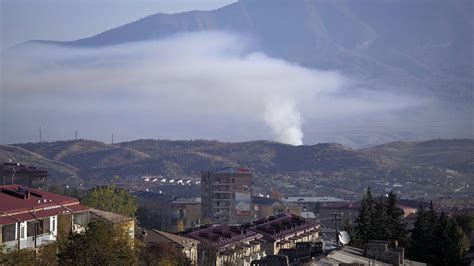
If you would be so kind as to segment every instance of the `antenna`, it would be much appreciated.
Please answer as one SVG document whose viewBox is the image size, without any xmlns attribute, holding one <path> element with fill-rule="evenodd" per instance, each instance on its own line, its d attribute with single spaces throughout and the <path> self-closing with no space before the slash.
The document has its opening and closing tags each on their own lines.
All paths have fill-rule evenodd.
<svg viewBox="0 0 474 266">
<path fill-rule="evenodd" d="M 345 231 L 341 231 L 338 236 L 339 241 L 344 245 L 347 245 L 350 241 L 350 235 Z"/>
<path fill-rule="evenodd" d="M 111 141 L 112 146 L 114 143 L 114 135 L 112 132 Z"/>
<path fill-rule="evenodd" d="M 77 141 L 78 137 L 78 132 L 79 131 L 75 130 L 75 141 Z"/>
<path fill-rule="evenodd" d="M 42 141 L 42 129 L 40 126 L 39 131 L 39 143 L 43 142 Z"/>
<path fill-rule="evenodd" d="M 339 248 L 338 225 L 338 221 L 340 221 L 342 220 L 341 215 L 342 214 L 338 212 L 334 212 L 330 214 L 334 216 L 335 217 L 330 220 L 333 221 L 335 226 L 335 229 L 336 243 L 337 248 Z"/>
</svg>

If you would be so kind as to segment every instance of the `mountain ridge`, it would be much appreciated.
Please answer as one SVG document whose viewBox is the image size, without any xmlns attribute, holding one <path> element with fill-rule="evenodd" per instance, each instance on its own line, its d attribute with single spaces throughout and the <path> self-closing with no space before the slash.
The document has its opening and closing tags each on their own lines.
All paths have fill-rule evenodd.
<svg viewBox="0 0 474 266">
<path fill-rule="evenodd" d="M 0 156 L 5 159 L 10 155 L 27 151 L 30 154 L 14 157 L 21 163 L 35 162 L 35 158 L 40 161 L 34 166 L 41 166 L 41 160 L 47 160 L 74 167 L 77 176 L 88 181 L 99 181 L 118 174 L 126 179 L 135 180 L 145 174 L 176 176 L 198 176 L 200 171 L 225 166 L 244 166 L 250 168 L 259 175 L 286 174 L 329 172 L 344 170 L 386 170 L 415 165 L 450 168 L 467 173 L 474 173 L 474 139 L 452 140 L 435 140 L 423 142 L 394 142 L 365 149 L 355 150 L 336 143 L 322 143 L 314 145 L 293 146 L 269 141 L 256 141 L 231 143 L 203 140 L 187 141 L 154 140 L 148 139 L 117 143 L 112 145 L 99 142 L 86 140 L 33 143 L 26 143 L 0 146 Z M 54 170 L 54 165 L 44 165 Z M 61 180 L 60 176 L 55 175 L 54 179 Z"/>
</svg>

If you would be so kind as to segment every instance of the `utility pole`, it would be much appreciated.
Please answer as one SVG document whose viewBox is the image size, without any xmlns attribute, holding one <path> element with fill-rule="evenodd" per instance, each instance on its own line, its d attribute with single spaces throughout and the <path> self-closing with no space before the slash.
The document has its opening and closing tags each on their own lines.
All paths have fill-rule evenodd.
<svg viewBox="0 0 474 266">
<path fill-rule="evenodd" d="M 75 131 L 75 141 L 77 141 L 78 137 L 78 133 L 76 129 Z"/>
<path fill-rule="evenodd" d="M 112 132 L 111 141 L 112 146 L 114 143 L 114 135 Z"/>
<path fill-rule="evenodd" d="M 42 129 L 40 126 L 39 131 L 39 143 L 43 142 L 42 141 Z"/>
<path fill-rule="evenodd" d="M 336 244 L 337 248 L 339 248 L 339 244 L 338 227 L 338 221 L 341 221 L 342 219 L 341 213 L 337 212 L 334 212 L 330 214 L 334 217 L 330 220 L 333 221 L 335 226 L 335 228 Z"/>
</svg>

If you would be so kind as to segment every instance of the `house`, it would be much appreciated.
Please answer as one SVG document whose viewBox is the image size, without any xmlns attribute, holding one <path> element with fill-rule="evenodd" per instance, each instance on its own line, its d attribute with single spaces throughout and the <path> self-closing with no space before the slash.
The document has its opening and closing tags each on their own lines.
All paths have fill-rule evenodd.
<svg viewBox="0 0 474 266">
<path fill-rule="evenodd" d="M 8 185 L 4 186 L 0 186 L 0 244 L 3 244 L 7 250 L 16 250 L 30 248 L 36 248 L 42 245 L 48 244 L 68 235 L 74 225 L 74 215 L 88 211 L 87 207 L 81 205 L 77 199 L 19 185 Z"/>
<path fill-rule="evenodd" d="M 48 171 L 39 169 L 35 167 L 18 163 L 10 162 L 5 162 L 0 164 L 0 185 L 12 185 L 14 184 L 21 185 L 33 188 L 45 189 L 45 186 L 48 175 L 49 177 Z"/>
<path fill-rule="evenodd" d="M 333 204 L 347 203 L 347 201 L 339 198 L 333 197 L 286 197 L 282 199 L 282 200 L 290 211 L 290 213 L 297 215 L 301 215 L 301 212 L 308 211 L 312 211 L 316 213 L 319 213 L 319 208 L 324 207 L 328 205 Z"/>
<path fill-rule="evenodd" d="M 262 239 L 262 235 L 248 228 L 250 226 L 221 224 L 197 229 L 184 233 L 184 236 L 198 240 L 200 243 L 198 246 L 198 265 L 238 265 L 243 266 L 250 265 L 252 260 L 257 260 L 266 255 L 261 245 L 266 241 Z"/>
<path fill-rule="evenodd" d="M 159 243 L 164 244 L 171 245 L 178 249 L 182 251 L 185 256 L 190 259 L 192 265 L 197 265 L 198 259 L 198 245 L 200 242 L 194 239 L 166 232 L 153 229 L 150 230 L 146 229 L 142 230 L 140 238 L 147 246 L 152 246 Z"/>
<path fill-rule="evenodd" d="M 319 213 L 319 219 L 322 225 L 328 228 L 335 228 L 334 223 L 331 219 L 333 217 L 333 213 L 340 213 L 341 221 L 339 221 L 339 228 L 343 225 L 348 222 L 353 222 L 357 217 L 361 206 L 360 203 L 335 203 L 333 204 L 329 204 L 320 208 Z"/>
<path fill-rule="evenodd" d="M 255 196 L 251 198 L 254 205 L 255 214 L 258 219 L 267 217 L 287 212 L 287 208 L 285 204 L 280 200 L 272 198 L 261 197 L 257 197 Z"/>
<path fill-rule="evenodd" d="M 391 265 L 400 265 L 425 266 L 426 264 L 405 259 L 404 254 L 404 248 L 397 247 L 395 248 L 389 248 L 388 241 L 380 241 L 370 240 L 364 249 L 355 248 L 350 246 L 345 246 L 340 249 L 331 252 L 325 256 L 319 258 L 311 265 L 322 265 L 326 266 L 333 265 L 376 265 L 380 266 Z"/>
<path fill-rule="evenodd" d="M 85 232 L 87 225 L 92 221 L 97 220 L 101 220 L 109 223 L 114 226 L 122 226 L 122 228 L 128 232 L 131 242 L 134 238 L 135 222 L 134 218 L 128 217 L 115 213 L 92 208 L 88 208 L 86 211 L 74 214 L 74 225 L 72 229 L 73 233 L 81 233 Z"/>
<path fill-rule="evenodd" d="M 264 236 L 265 242 L 262 247 L 267 255 L 277 255 L 282 248 L 294 248 L 298 242 L 314 242 L 319 239 L 319 224 L 317 223 L 306 220 L 302 217 L 291 214 L 280 214 L 275 216 L 271 216 L 267 218 L 258 220 L 251 223 L 249 229 Z"/>
<path fill-rule="evenodd" d="M 171 229 L 173 231 L 182 231 L 187 228 L 194 228 L 200 225 L 201 215 L 201 198 L 179 198 L 172 201 L 171 203 L 172 223 L 173 225 Z"/>
</svg>

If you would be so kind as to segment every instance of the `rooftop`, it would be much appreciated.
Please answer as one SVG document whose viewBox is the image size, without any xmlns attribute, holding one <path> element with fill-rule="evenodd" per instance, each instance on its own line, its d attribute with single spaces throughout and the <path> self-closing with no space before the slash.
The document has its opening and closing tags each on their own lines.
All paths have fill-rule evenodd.
<svg viewBox="0 0 474 266">
<path fill-rule="evenodd" d="M 18 185 L 8 185 L 6 186 L 0 186 L 0 224 L 12 224 L 21 221 L 27 221 L 56 215 L 64 213 L 72 213 L 84 211 L 88 209 L 87 207 L 80 205 L 78 200 L 73 198 L 48 192 L 36 189 L 29 188 Z"/>
<path fill-rule="evenodd" d="M 90 212 L 104 219 L 113 223 L 122 223 L 126 222 L 133 221 L 133 218 L 127 217 L 116 213 L 104 211 L 98 209 L 90 208 L 89 211 Z"/>
<path fill-rule="evenodd" d="M 252 238 L 258 238 L 262 236 L 256 232 L 243 227 L 239 225 L 234 225 L 222 224 L 194 231 L 187 233 L 186 235 L 202 242 L 206 244 L 211 245 L 218 248 L 222 248 L 228 245 L 238 243 L 245 239 Z"/>
<path fill-rule="evenodd" d="M 210 172 L 217 173 L 251 173 L 251 171 L 247 168 L 239 167 L 241 168 L 231 167 L 224 167 L 222 168 L 218 168 Z"/>
<path fill-rule="evenodd" d="M 346 202 L 346 200 L 334 197 L 287 197 L 283 198 L 284 203 L 285 202 L 289 202 L 293 203 L 304 202 L 312 203 L 321 202 Z"/>
<path fill-rule="evenodd" d="M 320 227 L 318 223 L 305 221 L 302 217 L 291 214 L 278 214 L 280 215 L 273 216 L 255 221 L 250 223 L 250 229 L 263 235 L 274 239 L 284 237 L 288 235 L 293 234 L 299 231 L 310 229 L 314 229 L 316 227 Z"/>
<path fill-rule="evenodd" d="M 200 242 L 194 239 L 174 234 L 154 229 L 150 229 L 152 230 L 144 230 L 145 234 L 141 236 L 143 237 L 142 241 L 150 245 L 166 242 L 172 242 L 176 244 L 184 247 L 186 245 L 192 243 L 196 243 Z"/>
</svg>

